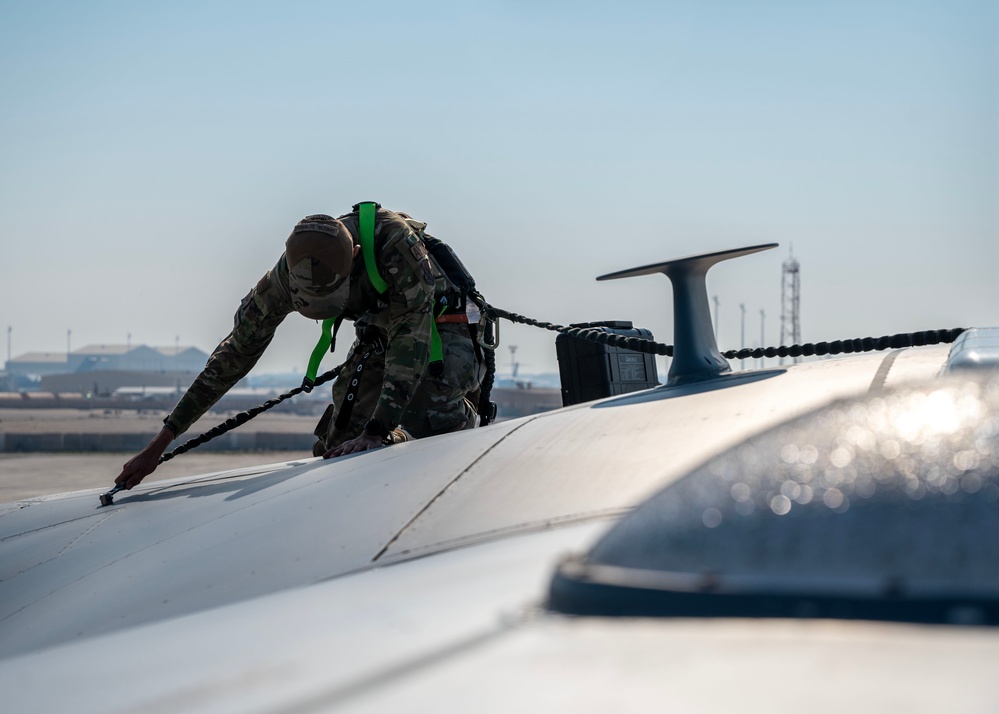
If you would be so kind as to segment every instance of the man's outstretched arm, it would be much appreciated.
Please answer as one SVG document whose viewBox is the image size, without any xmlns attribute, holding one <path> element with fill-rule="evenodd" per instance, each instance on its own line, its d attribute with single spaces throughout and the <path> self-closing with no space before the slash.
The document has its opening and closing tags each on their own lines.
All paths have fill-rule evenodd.
<svg viewBox="0 0 999 714">
<path fill-rule="evenodd" d="M 176 435 L 165 425 L 143 450 L 123 465 L 121 473 L 115 480 L 115 484 L 125 483 L 126 489 L 131 489 L 157 468 L 160 458 Z"/>
<path fill-rule="evenodd" d="M 291 310 L 291 305 L 286 293 L 273 284 L 270 271 L 242 301 L 234 317 L 234 330 L 217 346 L 203 370 L 164 421 L 164 427 L 144 449 L 126 463 L 115 483 L 125 482 L 129 490 L 155 470 L 166 448 L 175 437 L 183 433 L 215 403 L 254 366 L 272 339 L 276 328 Z M 276 268 L 281 267 L 283 256 Z"/>
</svg>

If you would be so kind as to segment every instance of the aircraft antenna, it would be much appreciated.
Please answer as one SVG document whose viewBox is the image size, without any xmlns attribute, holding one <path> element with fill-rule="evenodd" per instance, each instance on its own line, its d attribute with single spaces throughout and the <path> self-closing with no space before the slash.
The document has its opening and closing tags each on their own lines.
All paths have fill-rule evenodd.
<svg viewBox="0 0 999 714">
<path fill-rule="evenodd" d="M 793 245 L 789 257 L 782 265 L 781 320 L 780 345 L 786 345 L 801 344 L 800 317 L 800 265 L 793 255 Z M 793 362 L 800 362 L 801 357 L 794 357 Z M 781 358 L 780 363 L 783 364 L 785 358 Z"/>
<path fill-rule="evenodd" d="M 747 255 L 776 247 L 777 243 L 772 243 L 702 254 L 598 276 L 599 281 L 661 273 L 670 279 L 673 295 L 674 349 L 667 382 L 671 386 L 708 380 L 730 373 L 730 365 L 718 350 L 714 327 L 712 323 L 705 279 L 707 271 L 718 262 Z"/>
<path fill-rule="evenodd" d="M 719 314 L 720 304 L 718 295 L 713 295 L 713 300 L 715 308 L 715 313 L 714 330 L 716 342 L 717 342 L 719 335 Z"/>
</svg>

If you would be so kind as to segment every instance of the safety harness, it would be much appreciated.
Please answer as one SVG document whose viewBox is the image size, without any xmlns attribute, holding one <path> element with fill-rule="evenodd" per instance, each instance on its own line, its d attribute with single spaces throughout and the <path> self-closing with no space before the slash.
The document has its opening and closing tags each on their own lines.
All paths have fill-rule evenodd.
<svg viewBox="0 0 999 714">
<path fill-rule="evenodd" d="M 375 260 L 374 234 L 376 213 L 381 204 L 373 202 L 362 202 L 354 206 L 358 213 L 359 240 L 368 278 L 377 293 L 382 296 L 388 289 L 388 284 L 379 273 Z M 303 385 L 305 392 L 312 389 L 321 362 L 327 351 L 332 352 L 335 348 L 335 335 L 343 319 L 341 314 L 339 317 L 323 319 L 321 336 L 312 352 Z M 451 306 L 447 295 L 442 295 L 435 299 L 432 311 L 430 357 L 429 369 L 432 375 L 439 376 L 443 373 L 443 350 L 442 343 L 436 323 Z"/>
</svg>

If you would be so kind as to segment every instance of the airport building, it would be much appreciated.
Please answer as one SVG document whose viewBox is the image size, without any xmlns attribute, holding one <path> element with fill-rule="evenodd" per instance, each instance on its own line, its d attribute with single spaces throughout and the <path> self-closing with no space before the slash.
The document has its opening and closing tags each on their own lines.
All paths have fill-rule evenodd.
<svg viewBox="0 0 999 714">
<path fill-rule="evenodd" d="M 32 352 L 23 354 L 8 361 L 5 369 L 11 374 L 40 376 L 98 371 L 188 372 L 201 372 L 209 355 L 198 348 L 189 346 L 161 347 L 114 345 L 90 345 L 70 352 Z"/>
<path fill-rule="evenodd" d="M 99 393 L 109 393 L 123 387 L 186 387 L 203 368 L 209 355 L 198 348 L 189 346 L 162 347 L 113 345 L 90 345 L 67 353 L 33 352 L 23 354 L 6 362 L 6 371 L 13 378 L 29 378 L 39 381 L 40 388 L 45 391 L 60 392 L 77 391 Z"/>
<path fill-rule="evenodd" d="M 28 376 L 34 376 L 39 377 L 52 374 L 61 374 L 67 372 L 68 356 L 65 352 L 54 353 L 44 352 L 29 352 L 7 361 L 6 366 L 6 371 L 9 375 Z"/>
</svg>

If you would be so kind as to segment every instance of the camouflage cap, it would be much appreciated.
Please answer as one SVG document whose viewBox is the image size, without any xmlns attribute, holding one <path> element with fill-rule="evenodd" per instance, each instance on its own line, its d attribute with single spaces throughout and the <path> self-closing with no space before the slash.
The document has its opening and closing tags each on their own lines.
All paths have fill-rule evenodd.
<svg viewBox="0 0 999 714">
<path fill-rule="evenodd" d="M 349 232 L 339 220 L 323 213 L 308 216 L 297 223 L 286 242 L 285 256 L 292 288 L 296 295 L 294 302 L 299 313 L 311 318 L 318 319 L 334 316 L 343 310 L 349 291 L 349 276 L 354 250 L 353 241 Z"/>
</svg>

